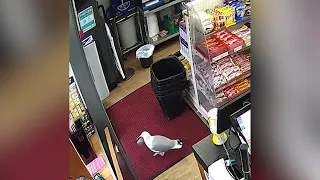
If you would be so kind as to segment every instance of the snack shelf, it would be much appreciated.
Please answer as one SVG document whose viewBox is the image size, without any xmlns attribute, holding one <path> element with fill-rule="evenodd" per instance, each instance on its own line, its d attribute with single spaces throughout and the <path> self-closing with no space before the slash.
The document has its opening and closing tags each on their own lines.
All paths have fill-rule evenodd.
<svg viewBox="0 0 320 180">
<path fill-rule="evenodd" d="M 216 105 L 218 107 L 220 107 L 225 104 L 241 95 L 251 89 L 249 88 L 251 87 L 249 87 L 245 88 L 246 89 L 240 91 L 235 95 L 231 97 L 226 98 L 220 101 L 217 100 Z M 239 78 L 237 82 L 235 82 L 231 85 L 226 88 L 233 86 L 232 85 L 234 84 L 242 81 L 250 77 L 249 75 L 247 78 L 240 79 Z M 222 92 L 221 90 L 220 92 Z M 218 95 L 218 92 L 217 93 Z"/>
<path fill-rule="evenodd" d="M 251 88 L 249 88 L 245 90 L 240 92 L 236 95 L 232 97 L 226 99 L 220 103 L 217 104 L 217 107 L 220 107 L 226 105 L 226 104 L 231 102 L 232 101 L 236 100 L 242 97 L 243 96 L 244 96 L 249 93 L 251 93 Z"/>
<path fill-rule="evenodd" d="M 218 56 L 213 57 L 211 61 L 209 61 L 209 59 L 202 54 L 204 53 L 202 53 L 196 49 L 194 49 L 194 54 L 207 61 L 211 63 L 211 64 L 221 59 L 235 54 L 240 52 L 245 51 L 249 49 L 250 49 L 251 46 L 244 46 L 246 47 L 237 48 L 231 53 L 227 52 L 223 53 Z"/>
<path fill-rule="evenodd" d="M 73 127 L 68 129 L 71 134 L 73 134 L 77 129 L 81 128 L 84 128 L 85 133 L 87 137 L 91 136 L 94 132 L 94 128 L 90 117 L 85 107 L 79 91 L 73 76 L 72 76 L 70 77 L 69 78 L 69 124 L 70 122 L 69 127 Z M 76 123 L 77 124 L 79 125 L 77 127 Z"/>
<path fill-rule="evenodd" d="M 250 77 L 251 75 L 250 71 L 248 71 L 243 74 L 241 74 L 241 75 L 234 78 L 227 82 L 224 82 L 226 83 L 220 85 L 219 87 L 215 88 L 215 92 L 218 93 L 231 86 L 245 79 Z"/>
<path fill-rule="evenodd" d="M 213 108 L 217 108 L 226 105 L 235 101 L 245 94 L 250 93 L 250 84 L 251 68 L 250 63 L 251 30 L 250 28 L 251 16 L 240 16 L 239 13 L 234 15 L 234 21 L 227 13 L 239 11 L 239 8 L 235 8 L 231 3 L 225 7 L 225 0 L 196 0 L 186 4 L 187 12 L 184 19 L 185 27 L 180 29 L 184 31 L 181 36 L 184 40 L 181 44 L 188 44 L 185 49 L 190 51 L 185 55 L 189 55 L 188 59 L 192 66 L 191 70 L 194 76 L 193 83 L 195 90 L 191 99 L 191 93 L 186 93 L 196 109 L 204 118 L 208 120 L 208 112 Z M 216 12 L 224 14 L 222 16 L 230 18 L 233 23 L 226 23 L 225 26 L 216 25 L 216 20 L 209 15 L 216 17 Z M 213 24 L 207 23 L 211 20 Z"/>
<path fill-rule="evenodd" d="M 194 69 L 195 73 L 198 79 L 198 84 L 197 88 L 203 95 L 208 101 L 210 104 L 214 106 L 214 105 L 213 101 L 215 100 L 217 104 L 216 106 L 220 106 L 221 104 L 221 102 L 218 102 L 218 97 L 213 98 L 212 96 L 217 96 L 217 94 L 221 93 L 225 90 L 232 87 L 232 86 L 245 80 L 246 79 L 250 78 L 251 74 L 250 70 L 249 70 L 245 72 L 241 73 L 241 75 L 235 77 L 218 86 L 219 87 L 214 87 L 212 80 L 203 76 L 203 72 L 202 74 L 197 67 L 195 68 Z M 234 98 L 227 98 L 222 101 L 222 103 L 223 104 L 228 101 Z M 199 80 L 200 82 L 201 80 L 200 84 L 202 84 L 203 85 L 199 85 Z M 205 83 L 206 85 L 204 86 L 203 84 Z M 211 89 L 212 91 L 209 90 Z"/>
<path fill-rule="evenodd" d="M 168 32 L 168 34 L 167 35 L 163 37 L 159 37 L 156 41 L 151 40 L 152 44 L 155 45 L 161 44 L 161 43 L 173 38 L 177 36 L 179 36 L 179 32 L 172 34 Z"/>
<path fill-rule="evenodd" d="M 240 16 L 238 11 L 231 4 L 224 6 L 224 1 L 214 0 L 207 0 L 210 2 L 205 2 L 202 0 L 196 0 L 197 3 L 191 4 L 187 4 L 188 14 L 189 27 L 190 31 L 191 42 L 188 44 L 192 44 L 192 53 L 200 55 L 200 57 L 209 61 L 210 62 L 214 62 L 231 54 L 237 52 L 250 46 L 251 36 L 251 30 L 245 25 L 251 22 L 251 17 L 243 14 Z M 212 3 L 216 6 L 212 9 L 206 7 L 207 3 Z M 227 13 L 235 13 L 235 15 L 233 16 Z"/>
<path fill-rule="evenodd" d="M 251 18 L 252 17 L 248 16 L 244 18 L 244 20 L 237 22 L 235 22 L 237 23 L 228 27 L 223 27 L 217 30 L 214 30 L 210 32 L 204 33 L 203 34 L 202 30 L 199 30 L 199 28 L 195 27 L 195 32 L 196 30 L 198 34 L 199 33 L 204 36 L 209 36 L 220 32 L 227 29 L 232 29 L 239 26 L 243 25 L 249 22 L 251 22 Z"/>
<path fill-rule="evenodd" d="M 186 92 L 189 96 L 193 103 L 197 102 L 196 101 L 196 97 L 194 91 L 194 89 L 187 89 Z"/>
<path fill-rule="evenodd" d="M 195 75 L 196 73 L 197 77 L 201 77 L 199 78 L 204 82 L 208 82 L 208 80 L 201 75 L 200 71 L 196 68 L 194 69 L 195 71 Z"/>
</svg>

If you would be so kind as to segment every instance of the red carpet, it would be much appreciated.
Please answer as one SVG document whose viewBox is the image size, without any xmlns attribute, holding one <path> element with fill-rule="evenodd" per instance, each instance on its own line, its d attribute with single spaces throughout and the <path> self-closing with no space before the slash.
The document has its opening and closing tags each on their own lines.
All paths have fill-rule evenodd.
<svg viewBox="0 0 320 180">
<path fill-rule="evenodd" d="M 192 145 L 209 135 L 209 131 L 204 124 L 188 105 L 186 105 L 184 113 L 170 121 L 167 120 L 152 90 L 151 84 L 149 83 L 131 94 L 119 102 L 107 109 L 108 114 L 114 126 L 117 135 L 140 180 L 147 180 L 155 177 L 185 157 L 192 152 Z M 183 144 L 184 142 L 183 148 L 178 150 L 171 150 L 164 155 L 163 157 L 159 156 L 154 157 L 152 152 L 144 145 L 139 146 L 136 142 L 136 138 L 145 130 L 147 131 L 152 135 L 162 135 L 172 139 L 184 139 Z"/>
</svg>

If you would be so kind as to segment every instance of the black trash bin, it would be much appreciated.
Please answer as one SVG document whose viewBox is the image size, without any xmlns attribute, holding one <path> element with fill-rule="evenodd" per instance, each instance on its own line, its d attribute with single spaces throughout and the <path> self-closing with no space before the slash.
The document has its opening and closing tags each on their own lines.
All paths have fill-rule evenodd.
<svg viewBox="0 0 320 180">
<path fill-rule="evenodd" d="M 173 56 L 168 57 L 163 59 L 157 62 L 152 64 L 150 69 L 151 77 L 151 82 L 152 88 L 164 113 L 166 117 L 170 120 L 179 115 L 183 112 L 184 108 L 184 102 L 182 96 L 183 91 L 186 87 L 186 75 L 184 67 L 177 57 Z"/>
<path fill-rule="evenodd" d="M 185 104 L 182 95 L 182 91 L 178 91 L 164 96 L 156 95 L 159 103 L 164 113 L 168 120 L 171 120 L 176 117 L 183 113 Z"/>
<path fill-rule="evenodd" d="M 141 46 L 136 52 L 136 56 L 140 61 L 142 67 L 145 68 L 149 68 L 153 62 L 153 57 L 154 45 L 150 44 L 148 44 Z"/>
<path fill-rule="evenodd" d="M 176 83 L 186 81 L 186 73 L 185 69 L 183 65 L 176 56 L 170 56 L 168 57 L 163 59 L 151 65 L 151 78 L 156 84 L 161 86 L 162 85 Z"/>
<path fill-rule="evenodd" d="M 154 87 L 159 90 L 165 90 L 175 87 L 180 86 L 186 84 L 187 81 L 186 78 L 184 79 L 179 80 L 181 81 L 173 81 L 167 84 L 164 84 L 160 85 L 156 82 L 155 78 L 151 77 L 151 81 Z"/>
<path fill-rule="evenodd" d="M 167 95 L 171 93 L 179 91 L 183 91 L 186 87 L 187 84 L 185 82 L 178 84 L 175 86 L 169 87 L 171 88 L 162 89 L 160 85 L 160 87 L 156 85 L 152 82 L 151 83 L 152 87 L 155 94 L 158 95 Z"/>
<path fill-rule="evenodd" d="M 145 69 L 150 67 L 153 62 L 153 55 L 152 55 L 148 58 L 141 58 L 139 59 L 142 67 L 145 68 Z"/>
</svg>

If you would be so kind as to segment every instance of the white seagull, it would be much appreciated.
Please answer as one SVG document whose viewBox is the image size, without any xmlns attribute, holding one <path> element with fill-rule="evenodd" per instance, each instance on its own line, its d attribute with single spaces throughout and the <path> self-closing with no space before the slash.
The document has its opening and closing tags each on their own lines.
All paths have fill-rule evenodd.
<svg viewBox="0 0 320 180">
<path fill-rule="evenodd" d="M 152 136 L 146 131 L 143 131 L 140 136 L 136 139 L 137 144 L 141 144 L 144 142 L 149 149 L 155 153 L 154 156 L 159 155 L 164 156 L 164 154 L 168 151 L 172 149 L 181 149 L 183 145 L 182 141 L 180 139 L 172 140 L 166 137 L 158 135 Z"/>
</svg>

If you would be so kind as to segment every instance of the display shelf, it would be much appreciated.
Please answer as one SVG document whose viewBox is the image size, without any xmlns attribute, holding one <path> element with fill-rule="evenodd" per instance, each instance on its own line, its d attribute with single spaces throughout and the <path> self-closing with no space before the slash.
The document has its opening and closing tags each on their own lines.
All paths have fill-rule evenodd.
<svg viewBox="0 0 320 180">
<path fill-rule="evenodd" d="M 190 97 L 190 98 L 194 104 L 196 101 L 196 97 L 194 91 L 194 89 L 187 89 L 186 92 Z"/>
<path fill-rule="evenodd" d="M 204 107 L 200 105 L 199 107 L 199 111 L 203 118 L 204 117 L 206 119 L 210 118 L 208 116 L 208 112 Z"/>
<path fill-rule="evenodd" d="M 90 136 L 94 133 L 94 129 L 92 124 L 91 119 L 85 107 L 80 95 L 80 92 L 77 87 L 76 84 L 75 80 L 73 76 L 72 76 L 70 77 L 69 78 L 69 125 L 69 131 L 72 135 L 79 127 L 78 125 L 78 128 L 75 124 L 80 122 L 82 129 L 83 127 L 88 138 Z"/>
<path fill-rule="evenodd" d="M 213 24 L 213 19 L 207 17 L 206 13 L 215 8 L 224 6 L 224 0 L 196 0 L 186 4 L 187 8 L 185 19 L 186 28 L 181 29 L 185 31 L 188 36 L 187 40 L 190 50 L 188 54 L 190 54 L 188 59 L 192 65 L 192 72 L 194 76 L 195 97 L 192 101 L 194 106 L 201 115 L 203 117 L 208 120 L 208 112 L 213 108 L 217 108 L 221 106 L 228 105 L 234 101 L 236 101 L 249 91 L 250 93 L 250 81 L 244 80 L 250 78 L 251 74 L 250 70 L 250 56 L 243 55 L 245 50 L 250 50 L 251 32 L 250 28 L 243 26 L 252 20 L 250 16 L 237 23 L 228 27 L 223 27 L 217 30 L 205 31 L 209 26 L 202 25 L 208 22 L 209 19 Z M 241 74 L 237 74 L 237 76 L 225 82 L 226 78 L 236 75 L 236 73 L 241 72 Z M 223 58 L 230 58 L 231 62 L 225 59 Z M 216 23 L 213 29 L 217 29 Z M 233 56 L 239 52 L 239 56 Z M 235 57 L 236 63 L 233 61 Z M 219 68 L 214 70 L 214 67 Z"/>
<path fill-rule="evenodd" d="M 195 74 L 199 77 L 200 77 L 200 78 L 203 82 L 207 82 L 208 80 L 203 77 L 201 72 L 196 68 L 193 70 L 195 70 Z"/>
<path fill-rule="evenodd" d="M 245 94 L 249 92 L 250 92 L 250 88 L 249 88 L 245 90 L 241 92 L 240 92 L 236 95 L 232 97 L 226 99 L 219 103 L 217 103 L 217 107 L 220 107 L 233 100 L 238 99 L 241 95 L 242 97 L 244 93 Z"/>
<path fill-rule="evenodd" d="M 251 45 L 247 42 L 250 38 L 250 28 L 243 29 L 245 24 L 251 21 L 251 16 L 243 17 L 243 20 L 232 25 L 222 27 L 217 30 L 208 30 L 211 29 L 216 29 L 217 27 L 211 18 L 213 18 L 212 14 L 207 13 L 209 9 L 203 6 L 199 5 L 194 5 L 196 6 L 203 7 L 199 9 L 193 6 L 187 4 L 188 9 L 189 27 L 191 34 L 191 40 L 190 44 L 193 44 L 192 51 L 193 54 L 198 54 L 202 58 L 207 60 L 212 63 L 233 53 L 237 52 Z M 207 4 L 208 2 L 199 1 L 200 5 L 202 3 Z M 213 3 L 218 3 L 214 0 L 208 0 Z M 224 5 L 222 4 L 216 6 L 219 7 Z M 236 30 L 239 32 L 232 32 Z"/>
<path fill-rule="evenodd" d="M 194 49 L 194 54 L 207 61 L 211 63 L 213 63 L 221 59 L 231 55 L 235 54 L 239 52 L 245 51 L 249 49 L 250 49 L 251 46 L 245 46 L 245 43 L 240 49 L 240 45 L 239 48 L 235 48 L 233 52 L 232 53 L 228 52 L 223 53 L 217 56 L 213 57 L 211 61 L 204 55 L 203 54 L 203 53 L 199 51 L 195 48 Z"/>
<path fill-rule="evenodd" d="M 168 3 L 164 4 L 161 6 L 151 10 L 144 11 L 144 14 L 145 16 L 152 13 L 155 13 L 169 7 L 174 5 L 185 1 L 186 0 L 175 0 L 173 1 L 172 1 Z"/>
<path fill-rule="evenodd" d="M 246 73 L 239 75 L 241 76 L 238 76 L 223 84 L 216 88 L 215 87 L 215 92 L 218 93 L 231 86 L 251 76 L 251 72 L 249 71 L 245 72 Z"/>
<path fill-rule="evenodd" d="M 162 43 L 166 41 L 175 37 L 179 36 L 179 32 L 172 34 L 168 32 L 168 34 L 166 36 L 162 37 L 157 37 L 159 38 L 155 41 L 152 40 L 152 44 L 155 45 L 161 44 Z"/>
<path fill-rule="evenodd" d="M 195 26 L 195 31 L 196 31 L 202 35 L 205 36 L 210 36 L 212 35 L 220 32 L 227 29 L 230 30 L 234 29 L 235 28 L 243 25 L 249 22 L 251 22 L 251 18 L 250 16 L 246 16 L 244 20 L 240 21 L 235 24 L 228 27 L 223 27 L 217 30 L 214 30 L 210 32 L 204 33 L 196 27 Z"/>
<path fill-rule="evenodd" d="M 143 43 L 141 42 L 137 42 L 136 44 L 129 48 L 123 49 L 122 50 L 123 54 L 125 54 L 143 45 Z"/>
<path fill-rule="evenodd" d="M 213 31 L 205 35 L 208 36 L 209 36 L 220 32 L 226 29 L 231 30 L 232 30 L 240 26 L 242 26 L 247 23 L 250 22 L 251 22 L 251 18 L 252 17 L 248 16 L 243 19 L 245 20 L 240 21 L 233 25 L 228 27 L 225 27 L 221 28 L 218 30 Z"/>
<path fill-rule="evenodd" d="M 183 97 L 183 98 L 185 101 L 198 116 L 205 125 L 209 128 L 209 124 L 208 123 L 207 118 L 204 117 L 207 116 L 207 112 L 204 113 L 203 111 L 202 113 L 198 110 L 200 109 L 196 104 L 191 98 L 189 94 L 185 94 Z"/>
</svg>

